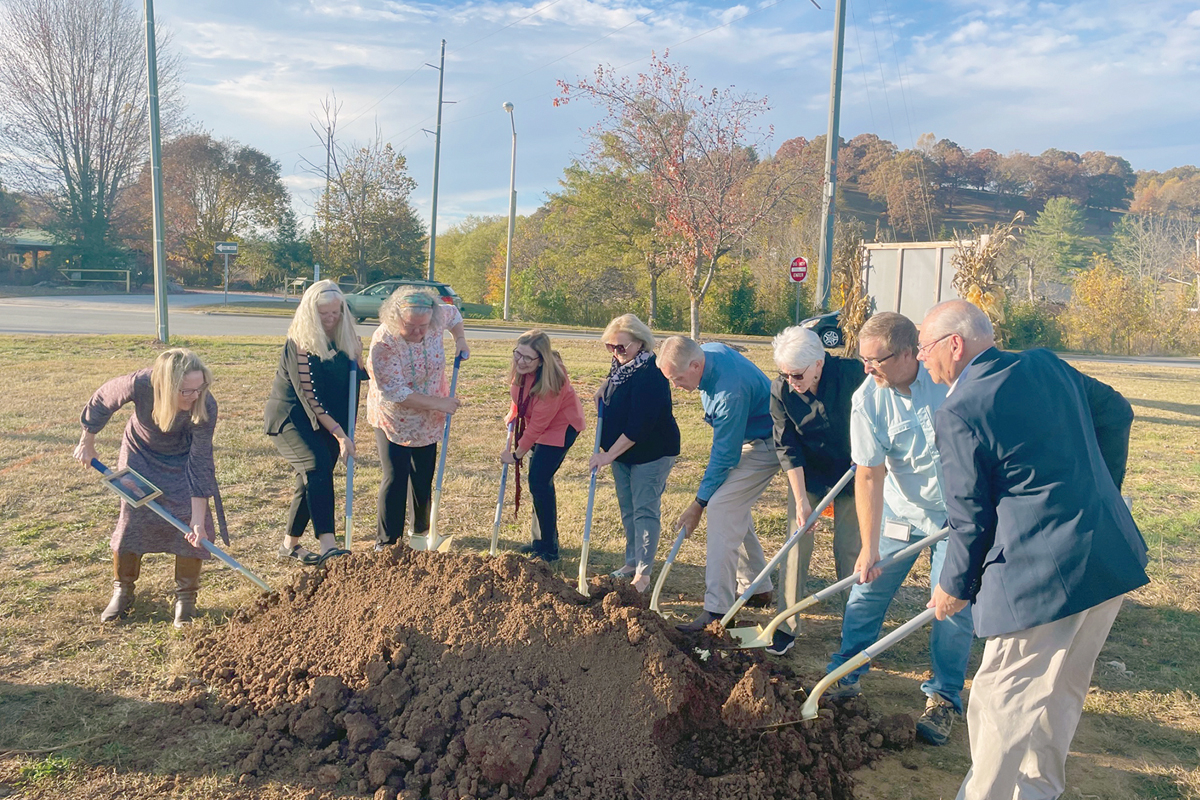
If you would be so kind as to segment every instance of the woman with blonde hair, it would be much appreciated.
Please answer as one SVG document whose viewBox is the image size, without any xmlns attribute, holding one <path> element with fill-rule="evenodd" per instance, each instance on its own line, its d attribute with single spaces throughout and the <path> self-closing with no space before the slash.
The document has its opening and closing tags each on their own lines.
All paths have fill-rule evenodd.
<svg viewBox="0 0 1200 800">
<path fill-rule="evenodd" d="M 454 305 L 445 304 L 428 289 L 411 286 L 398 288 L 381 306 L 379 316 L 381 324 L 372 337 L 369 358 L 371 381 L 367 400 L 368 420 L 374 428 L 383 474 L 379 491 L 376 551 L 398 542 L 403 534 L 410 485 L 414 504 L 412 511 L 414 535 L 424 535 L 428 532 L 433 479 L 437 457 L 437 443 L 442 434 L 447 414 L 456 412 L 460 400 L 449 396 L 443 335 L 448 330 L 453 334 L 456 354 L 464 360 L 470 357 L 461 314 Z"/>
<path fill-rule="evenodd" d="M 354 329 L 352 318 L 340 288 L 331 280 L 317 281 L 307 289 L 294 313 L 264 412 L 264 431 L 295 471 L 296 479 L 284 537 L 277 555 L 308 565 L 318 563 L 324 558 L 348 553 L 338 547 L 335 532 L 336 508 L 333 473 L 336 462 L 355 456 L 355 445 L 347 432 L 350 428 L 350 369 L 356 369 L 355 397 L 365 373 L 359 365 L 362 344 Z M 310 522 L 321 549 L 319 555 L 304 548 L 299 542 Z"/>
<path fill-rule="evenodd" d="M 195 352 L 177 347 L 160 352 L 152 367 L 106 381 L 87 402 L 81 415 L 82 433 L 72 455 L 87 468 L 96 457 L 95 438 L 117 410 L 130 403 L 135 407 L 122 435 L 117 467 L 133 469 L 163 491 L 157 502 L 168 512 L 192 528 L 186 537 L 147 507 L 132 507 L 122 499 L 117 526 L 109 542 L 114 555 L 114 593 L 100 620 L 108 623 L 126 616 L 134 603 L 134 585 L 140 574 L 141 559 L 144 553 L 162 552 L 175 554 L 175 627 L 182 627 L 195 617 L 201 563 L 210 557 L 200 544 L 201 537 L 214 541 L 214 521 L 208 498 L 213 498 L 222 537 L 228 544 L 228 533 L 215 474 L 212 444 L 219 406 L 208 390 L 213 380 L 210 372 Z"/>
<path fill-rule="evenodd" d="M 552 350 L 550 339 L 544 332 L 535 329 L 526 332 L 517 339 L 509 374 L 511 405 L 506 421 L 513 424 L 512 443 L 507 442 L 501 457 L 502 463 L 517 464 L 516 506 L 520 501 L 520 462 L 526 454 L 530 455 L 528 483 L 540 536 L 524 549 L 534 559 L 549 563 L 559 559 L 556 495 L 553 480 L 568 451 L 585 427 L 582 405 L 572 386 L 558 353 Z"/>
<path fill-rule="evenodd" d="M 597 395 L 604 404 L 604 423 L 601 433 L 601 452 L 592 456 L 589 467 L 598 468 L 611 465 L 617 497 L 627 541 L 623 566 L 611 574 L 614 578 L 631 580 L 638 592 L 648 590 L 661 530 L 661 499 L 669 474 L 680 451 L 680 432 L 673 415 L 670 384 L 657 366 L 654 352 L 655 340 L 649 328 L 631 313 L 612 319 L 600 339 L 612 356 L 611 371 Z"/>
</svg>

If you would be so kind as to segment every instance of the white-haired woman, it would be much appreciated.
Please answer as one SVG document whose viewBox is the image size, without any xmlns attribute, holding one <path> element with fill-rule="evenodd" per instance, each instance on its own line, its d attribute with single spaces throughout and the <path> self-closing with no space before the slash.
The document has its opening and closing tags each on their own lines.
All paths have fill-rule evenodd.
<svg viewBox="0 0 1200 800">
<path fill-rule="evenodd" d="M 414 534 L 422 535 L 428 532 L 437 442 L 441 437 L 446 416 L 457 411 L 459 400 L 449 396 L 443 335 L 448 329 L 453 335 L 456 353 L 463 359 L 470 357 L 461 315 L 455 306 L 446 304 L 430 291 L 417 287 L 402 287 L 392 294 L 379 309 L 380 325 L 372 337 L 369 358 L 371 382 L 367 400 L 368 420 L 374 427 L 383 476 L 379 491 L 376 551 L 398 542 L 403 534 L 410 485 L 415 506 L 412 510 Z"/>
<path fill-rule="evenodd" d="M 604 419 L 601 435 L 601 452 L 592 456 L 589 466 L 595 468 L 611 465 L 618 502 L 626 535 L 624 565 L 612 573 L 614 578 L 631 580 L 637 591 L 645 591 L 649 586 L 661 530 L 661 499 L 669 474 L 680 451 L 680 432 L 673 414 L 670 384 L 657 366 L 654 353 L 655 339 L 649 328 L 631 313 L 612 319 L 600 339 L 613 357 L 609 375 L 598 394 L 604 405 Z"/>
<path fill-rule="evenodd" d="M 122 499 L 117 526 L 109 542 L 114 555 L 114 593 L 100 620 L 109 623 L 127 615 L 132 606 L 143 554 L 161 552 L 175 554 L 175 627 L 181 627 L 195 617 L 201 563 L 210 557 L 200 544 L 201 537 L 213 541 L 214 522 L 208 498 L 213 498 L 222 537 L 228 543 L 228 533 L 216 479 L 212 443 L 218 412 L 217 402 L 208 391 L 213 376 L 195 352 L 175 347 L 159 354 L 152 367 L 106 381 L 93 395 L 81 412 L 82 435 L 72 455 L 87 468 L 96 457 L 95 438 L 117 410 L 130 403 L 135 407 L 122 435 L 117 467 L 136 471 L 163 491 L 156 502 L 192 530 L 186 536 L 146 507 L 133 508 Z"/>
<path fill-rule="evenodd" d="M 787 328 L 773 339 L 773 352 L 779 376 L 772 381 L 770 402 L 775 449 L 790 486 L 789 513 L 794 513 L 797 528 L 802 527 L 815 505 L 838 481 L 851 466 L 850 423 L 853 394 L 865 379 L 861 361 L 827 354 L 818 336 L 811 330 L 797 326 Z M 834 500 L 834 553 L 837 578 L 842 579 L 853 573 L 860 544 L 852 481 Z M 790 552 L 782 573 L 785 598 L 779 605 L 784 608 L 804 596 L 804 588 L 814 540 L 810 532 Z M 790 648 L 795 631 L 789 622 L 778 631 L 771 652 L 781 653 Z"/>
<path fill-rule="evenodd" d="M 333 472 L 339 458 L 344 461 L 355 454 L 355 445 L 349 436 L 350 369 L 357 369 L 356 396 L 364 373 L 359 365 L 362 344 L 354 329 L 352 318 L 340 288 L 332 280 L 317 281 L 306 290 L 294 314 L 264 412 L 264 431 L 297 474 L 283 540 L 277 555 L 308 565 L 318 563 L 324 558 L 348 553 L 337 546 L 335 531 L 336 507 Z M 300 541 L 310 522 L 320 547 L 319 554 L 306 549 Z"/>
</svg>

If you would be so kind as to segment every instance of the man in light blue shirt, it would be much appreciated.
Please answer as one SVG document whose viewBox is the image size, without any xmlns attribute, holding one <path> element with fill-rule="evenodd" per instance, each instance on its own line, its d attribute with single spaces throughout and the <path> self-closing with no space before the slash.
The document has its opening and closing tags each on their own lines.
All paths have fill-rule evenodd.
<svg viewBox="0 0 1200 800">
<path fill-rule="evenodd" d="M 885 312 L 871 316 L 860 332 L 859 353 L 871 378 L 854 393 L 851 416 L 851 452 L 857 466 L 855 492 L 862 548 L 855 567 L 861 582 L 852 589 L 844 612 L 841 646 L 827 668 L 833 671 L 879 638 L 887 607 L 918 558 L 914 555 L 881 571 L 874 564 L 919 539 L 939 532 L 947 521 L 941 482 L 941 462 L 934 443 L 933 414 L 946 398 L 946 387 L 935 383 L 917 359 L 918 335 L 914 323 L 900 314 Z M 916 728 L 922 739 L 936 746 L 947 742 L 954 719 L 963 713 L 962 691 L 973 634 L 970 608 L 932 626 L 930 645 L 933 678 L 921 686 L 929 700 Z M 858 678 L 869 669 L 866 665 L 840 681 L 826 696 L 847 697 L 859 694 Z M 944 539 L 931 547 L 931 587 L 937 586 L 947 545 Z"/>
<path fill-rule="evenodd" d="M 765 557 L 754 530 L 751 508 L 781 468 L 773 446 L 769 379 L 754 363 L 724 344 L 714 343 L 700 345 L 686 337 L 671 337 L 663 342 L 657 359 L 659 368 L 674 386 L 689 391 L 700 390 L 705 421 L 714 429 L 708 464 L 694 499 L 675 524 L 675 529 L 685 528 L 689 536 L 707 509 L 708 517 L 704 611 L 691 623 L 678 627 L 686 632 L 699 631 L 714 620 L 720 619 L 765 567 Z M 768 596 L 772 588 L 768 578 L 758 594 Z"/>
</svg>

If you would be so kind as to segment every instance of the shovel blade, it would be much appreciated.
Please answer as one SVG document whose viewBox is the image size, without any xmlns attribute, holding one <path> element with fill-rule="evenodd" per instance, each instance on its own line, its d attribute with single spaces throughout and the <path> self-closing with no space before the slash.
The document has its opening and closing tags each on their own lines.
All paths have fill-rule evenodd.
<svg viewBox="0 0 1200 800">
<path fill-rule="evenodd" d="M 772 639 L 764 636 L 764 630 L 762 626 L 753 626 L 727 629 L 727 633 L 734 640 L 736 649 L 749 649 L 770 646 Z"/>
</svg>

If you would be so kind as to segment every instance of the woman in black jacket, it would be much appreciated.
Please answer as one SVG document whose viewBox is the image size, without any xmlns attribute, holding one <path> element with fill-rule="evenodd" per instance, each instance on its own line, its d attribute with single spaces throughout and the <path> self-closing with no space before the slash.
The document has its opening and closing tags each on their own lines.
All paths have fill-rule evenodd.
<svg viewBox="0 0 1200 800">
<path fill-rule="evenodd" d="M 361 362 L 361 346 L 342 292 L 334 282 L 326 280 L 315 283 L 302 296 L 291 324 L 264 413 L 264 431 L 296 472 L 296 483 L 279 556 L 308 565 L 347 551 L 338 548 L 335 536 L 335 503 L 333 473 L 335 464 L 355 455 L 354 442 L 349 436 L 350 367 L 357 367 L 356 399 L 360 382 L 366 378 Z M 320 555 L 304 548 L 299 542 L 310 520 L 320 546 Z"/>
<path fill-rule="evenodd" d="M 627 540 L 624 566 L 612 573 L 613 577 L 630 579 L 639 592 L 648 588 L 661 530 L 660 505 L 667 478 L 680 451 L 680 432 L 673 415 L 670 384 L 657 367 L 654 354 L 655 340 L 649 328 L 632 313 L 611 320 L 601 339 L 613 357 L 610 373 L 598 394 L 604 405 L 601 451 L 591 458 L 589 466 L 596 469 L 611 464 L 615 487 Z"/>
</svg>

